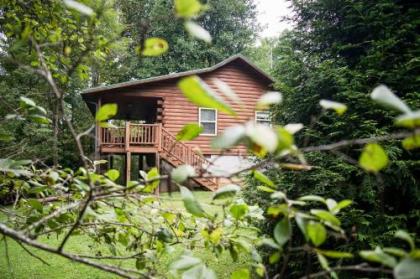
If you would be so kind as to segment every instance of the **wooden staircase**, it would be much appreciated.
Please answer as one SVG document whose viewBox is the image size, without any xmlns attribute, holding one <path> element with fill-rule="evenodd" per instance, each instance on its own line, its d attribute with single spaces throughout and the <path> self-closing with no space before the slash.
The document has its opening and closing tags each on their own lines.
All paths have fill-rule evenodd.
<svg viewBox="0 0 420 279">
<path fill-rule="evenodd" d="M 101 153 L 126 153 L 128 158 L 133 153 L 154 153 L 159 155 L 159 157 L 174 167 L 176 167 L 187 164 L 193 166 L 198 176 L 202 175 L 210 164 L 210 162 L 196 152 L 189 146 L 181 142 L 177 141 L 175 136 L 165 129 L 160 123 L 156 124 L 133 124 L 127 121 L 125 127 L 99 128 L 99 132 L 100 136 L 98 141 L 98 145 Z M 218 186 L 217 179 L 209 178 L 194 178 L 193 180 L 201 186 L 211 191 L 217 190 Z"/>
<path fill-rule="evenodd" d="M 205 169 L 209 166 L 210 162 L 198 154 L 189 146 L 181 142 L 177 141 L 175 136 L 162 127 L 161 129 L 161 135 L 162 139 L 161 142 L 160 157 L 171 165 L 175 167 L 186 164 L 193 166 L 196 172 L 197 176 L 199 176 L 204 173 Z M 194 181 L 201 186 L 213 191 L 217 190 L 218 186 L 217 179 L 211 178 L 193 178 Z"/>
</svg>

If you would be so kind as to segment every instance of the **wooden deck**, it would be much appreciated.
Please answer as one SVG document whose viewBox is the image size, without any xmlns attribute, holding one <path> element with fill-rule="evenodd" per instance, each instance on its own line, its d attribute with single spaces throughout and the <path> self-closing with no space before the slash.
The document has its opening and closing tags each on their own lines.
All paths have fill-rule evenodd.
<svg viewBox="0 0 420 279">
<path fill-rule="evenodd" d="M 135 153 L 158 153 L 161 149 L 161 142 L 162 124 L 133 124 L 127 121 L 125 127 L 100 128 L 100 136 L 98 140 L 99 149 L 101 153 L 124 153 L 128 152 Z"/>
<path fill-rule="evenodd" d="M 185 164 L 192 165 L 195 169 L 197 174 L 201 174 L 209 165 L 209 161 L 201 155 L 197 153 L 189 146 L 182 142 L 177 141 L 175 136 L 162 127 L 162 124 L 133 124 L 127 121 L 124 127 L 99 128 L 98 146 L 100 154 L 107 154 L 111 153 L 118 154 L 127 154 L 127 165 L 130 165 L 131 159 L 131 154 L 136 153 L 141 154 L 148 153 L 152 153 L 156 154 L 158 159 L 163 159 L 175 167 Z M 217 182 L 212 179 L 199 178 L 194 180 L 199 184 L 211 190 L 217 189 Z M 126 177 L 129 177 L 131 169 L 127 169 Z"/>
</svg>

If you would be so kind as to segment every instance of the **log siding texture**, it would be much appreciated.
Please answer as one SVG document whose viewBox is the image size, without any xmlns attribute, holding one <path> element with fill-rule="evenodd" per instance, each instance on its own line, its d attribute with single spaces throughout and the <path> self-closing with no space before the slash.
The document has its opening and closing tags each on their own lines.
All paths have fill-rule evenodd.
<svg viewBox="0 0 420 279">
<path fill-rule="evenodd" d="M 232 107 L 237 113 L 236 117 L 231 116 L 218 111 L 217 116 L 217 135 L 227 128 L 236 124 L 255 120 L 255 105 L 260 96 L 270 89 L 273 82 L 271 78 L 260 70 L 241 55 L 237 55 L 227 59 L 215 66 L 206 70 L 200 70 L 149 79 L 144 81 L 131 82 L 91 89 L 87 90 L 83 95 L 84 100 L 89 103 L 96 102 L 100 99 L 102 104 L 116 100 L 122 100 L 128 98 L 157 97 L 163 99 L 162 123 L 164 128 L 174 135 L 178 133 L 186 123 L 198 123 L 199 119 L 199 108 L 187 100 L 177 86 L 179 79 L 185 76 L 196 74 L 206 82 L 213 90 L 217 91 L 217 87 L 214 84 L 214 79 L 220 79 L 230 86 L 242 100 L 243 106 L 233 104 Z M 208 155 L 215 155 L 220 154 L 220 150 L 213 150 L 211 147 L 211 141 L 215 136 L 201 135 L 192 141 L 186 142 L 189 146 L 200 149 L 203 154 Z M 240 146 L 224 152 L 225 155 L 246 155 L 246 149 Z M 94 108 L 90 105 L 90 109 L 94 112 Z"/>
</svg>

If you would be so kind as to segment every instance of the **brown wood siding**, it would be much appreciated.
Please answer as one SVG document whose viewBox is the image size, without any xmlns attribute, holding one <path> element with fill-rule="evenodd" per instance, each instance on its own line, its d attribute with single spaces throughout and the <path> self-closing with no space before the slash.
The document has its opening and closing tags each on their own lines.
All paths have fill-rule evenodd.
<svg viewBox="0 0 420 279">
<path fill-rule="evenodd" d="M 268 89 L 255 76 L 254 74 L 240 66 L 233 63 L 225 66 L 213 72 L 200 75 L 201 78 L 216 90 L 212 81 L 215 77 L 225 82 L 233 89 L 243 102 L 245 106 L 232 105 L 233 109 L 237 112 L 237 116 L 233 117 L 218 111 L 217 116 L 217 133 L 220 135 L 224 129 L 239 123 L 244 123 L 250 120 L 254 120 L 255 114 L 255 105 L 259 97 Z M 199 119 L 199 111 L 198 107 L 188 101 L 176 86 L 177 80 L 173 80 L 158 83 L 160 84 L 147 84 L 135 89 L 126 89 L 106 94 L 108 96 L 112 95 L 118 99 L 130 96 L 159 97 L 163 98 L 163 110 L 162 114 L 163 118 L 162 122 L 164 128 L 175 135 L 187 123 L 198 123 Z M 219 154 L 218 150 L 212 150 L 210 142 L 215 136 L 199 136 L 194 140 L 186 143 L 191 146 L 197 146 L 205 155 Z M 224 154 L 244 154 L 246 151 L 244 147 L 237 147 Z"/>
</svg>

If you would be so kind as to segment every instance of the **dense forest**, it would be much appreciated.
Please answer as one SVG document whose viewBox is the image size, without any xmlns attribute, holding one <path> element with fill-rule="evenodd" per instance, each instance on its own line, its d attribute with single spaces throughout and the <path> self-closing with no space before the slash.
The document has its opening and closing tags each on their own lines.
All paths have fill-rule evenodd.
<svg viewBox="0 0 420 279">
<path fill-rule="evenodd" d="M 420 279 L 419 233 L 420 229 L 420 91 L 420 39 L 419 32 L 420 4 L 415 1 L 290 0 L 292 15 L 286 19 L 294 27 L 273 38 L 257 38 L 261 27 L 257 24 L 256 3 L 251 0 L 196 0 L 34 1 L 1 0 L 0 17 L 0 233 L 5 259 L 0 265 L 0 272 L 14 278 L 11 260 L 17 247 L 42 264 L 52 254 L 90 267 L 85 278 L 107 278 L 102 273 L 91 273 L 94 268 L 126 278 L 367 278 Z M 273 77 L 275 90 L 262 96 L 257 105 L 270 110 L 271 127 L 246 122 L 227 130 L 214 140 L 214 147 L 227 150 L 237 144 L 245 145 L 254 162 L 249 168 L 225 178 L 231 182 L 203 200 L 186 186 L 189 179 L 209 175 L 206 169 L 196 171 L 188 164 L 177 168 L 167 175 L 155 168 L 141 174 L 139 180 L 118 186 L 119 171 L 114 170 L 98 173 L 98 166 L 105 163 L 93 159 L 93 126 L 104 125 L 116 114 L 117 107 L 102 106 L 93 118 L 80 94 L 87 88 L 208 67 L 240 52 Z M 187 77 L 179 88 L 194 105 L 217 109 L 235 115 L 226 99 L 237 101 L 229 88 L 222 90 L 226 98 L 219 98 L 197 79 Z M 183 206 L 154 194 L 160 179 L 173 184 Z M 200 134 L 200 127 L 188 124 L 176 138 L 187 142 Z M 89 244 L 85 255 L 72 246 L 72 239 Z"/>
</svg>

